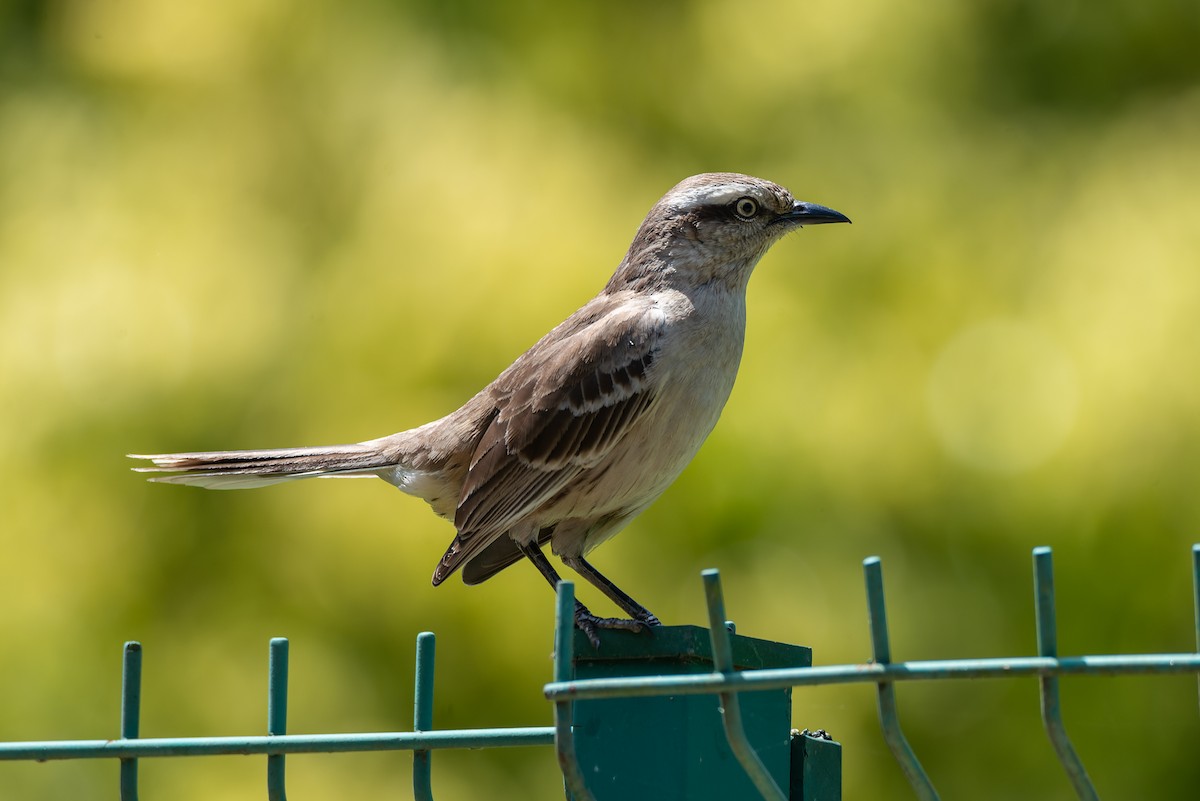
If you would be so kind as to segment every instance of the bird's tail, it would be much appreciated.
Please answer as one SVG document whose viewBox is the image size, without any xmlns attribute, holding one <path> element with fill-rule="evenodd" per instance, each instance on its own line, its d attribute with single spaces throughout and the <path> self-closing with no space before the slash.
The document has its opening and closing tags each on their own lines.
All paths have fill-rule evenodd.
<svg viewBox="0 0 1200 801">
<path fill-rule="evenodd" d="M 234 489 L 258 487 L 295 479 L 314 477 L 375 477 L 381 470 L 394 465 L 394 457 L 389 457 L 377 442 L 322 447 L 159 454 L 130 454 L 129 458 L 147 460 L 154 465 L 132 468 L 139 472 L 161 473 L 150 481 L 198 486 L 213 489 Z"/>
</svg>

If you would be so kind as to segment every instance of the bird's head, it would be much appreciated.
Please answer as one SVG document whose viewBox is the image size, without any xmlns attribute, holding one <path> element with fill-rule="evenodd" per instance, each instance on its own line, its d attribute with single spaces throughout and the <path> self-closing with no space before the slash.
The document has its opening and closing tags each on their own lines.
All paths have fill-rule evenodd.
<svg viewBox="0 0 1200 801">
<path fill-rule="evenodd" d="M 789 191 L 769 181 L 737 173 L 710 173 L 688 177 L 665 194 L 648 213 L 610 286 L 674 278 L 696 283 L 718 280 L 743 287 L 751 270 L 768 248 L 785 234 L 803 226 L 851 221 L 844 214 L 818 204 L 795 200 Z"/>
</svg>

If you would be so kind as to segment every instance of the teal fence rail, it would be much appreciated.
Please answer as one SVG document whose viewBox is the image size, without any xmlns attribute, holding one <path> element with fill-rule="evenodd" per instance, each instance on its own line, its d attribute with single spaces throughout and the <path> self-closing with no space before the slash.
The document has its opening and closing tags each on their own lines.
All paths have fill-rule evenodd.
<svg viewBox="0 0 1200 801">
<path fill-rule="evenodd" d="M 141 738 L 139 732 L 142 647 L 133 641 L 124 645 L 119 739 L 109 740 L 0 742 L 0 761 L 45 761 L 80 759 L 119 759 L 119 788 L 122 801 L 138 799 L 138 759 L 230 755 L 265 755 L 266 789 L 270 801 L 286 800 L 286 754 L 411 750 L 414 759 L 413 780 L 415 799 L 432 799 L 432 752 L 439 749 L 532 746 L 554 746 L 567 789 L 576 801 L 589 801 L 592 797 L 576 756 L 572 725 L 573 702 L 586 699 L 692 694 L 717 694 L 730 748 L 764 799 L 775 801 L 788 797 L 765 770 L 741 727 L 738 694 L 749 691 L 846 683 L 875 684 L 883 737 L 919 800 L 938 799 L 938 793 L 903 734 L 896 706 L 896 685 L 905 681 L 1035 677 L 1040 685 L 1041 715 L 1050 743 L 1080 800 L 1099 798 L 1064 726 L 1058 682 L 1061 675 L 1194 674 L 1200 679 L 1200 544 L 1191 548 L 1197 652 L 1059 657 L 1051 549 L 1034 548 L 1033 567 L 1038 655 L 1027 657 L 892 662 L 880 559 L 873 557 L 863 562 L 873 659 L 863 663 L 783 669 L 733 671 L 720 581 L 716 570 L 703 572 L 715 668 L 712 673 L 572 681 L 574 587 L 569 581 L 559 586 L 553 681 L 544 687 L 554 709 L 554 726 L 437 731 L 433 725 L 435 638 L 428 632 L 418 635 L 414 692 L 414 731 L 340 734 L 287 734 L 288 641 L 279 637 L 270 641 L 268 667 L 267 734 L 249 736 Z"/>
</svg>

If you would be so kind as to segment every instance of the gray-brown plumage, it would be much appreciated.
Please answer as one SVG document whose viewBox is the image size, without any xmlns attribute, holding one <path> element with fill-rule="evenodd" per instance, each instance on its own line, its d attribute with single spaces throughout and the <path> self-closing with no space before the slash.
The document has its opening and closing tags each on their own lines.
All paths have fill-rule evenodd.
<svg viewBox="0 0 1200 801">
<path fill-rule="evenodd" d="M 600 293 L 535 344 L 459 410 L 423 426 L 358 444 L 316 448 L 135 455 L 154 464 L 137 470 L 165 473 L 152 480 L 214 488 L 244 488 L 309 477 L 377 476 L 428 502 L 439 516 L 452 520 L 458 532 L 433 573 L 435 586 L 461 568 L 467 584 L 478 583 L 527 556 L 553 585 L 560 579 L 540 549 L 547 541 L 560 559 L 612 599 L 631 619 L 600 619 L 577 603 L 576 621 L 595 643 L 597 627 L 645 628 L 660 621 L 595 570 L 583 557 L 649 506 L 683 470 L 713 428 L 733 386 L 745 336 L 745 287 L 755 264 L 777 239 L 803 225 L 850 221 L 832 208 L 797 201 L 781 186 L 742 174 L 718 173 L 689 177 L 667 193 L 648 213 L 618 269 Z"/>
</svg>

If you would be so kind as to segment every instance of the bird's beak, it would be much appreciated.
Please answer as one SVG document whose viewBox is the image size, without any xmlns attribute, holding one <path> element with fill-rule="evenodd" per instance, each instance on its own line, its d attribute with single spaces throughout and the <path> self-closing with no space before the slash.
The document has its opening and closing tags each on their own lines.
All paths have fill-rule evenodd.
<svg viewBox="0 0 1200 801">
<path fill-rule="evenodd" d="M 850 223 L 851 221 L 847 216 L 833 209 L 815 203 L 800 201 L 795 201 L 790 211 L 779 216 L 774 222 L 789 223 L 801 226 L 834 223 Z"/>
</svg>

